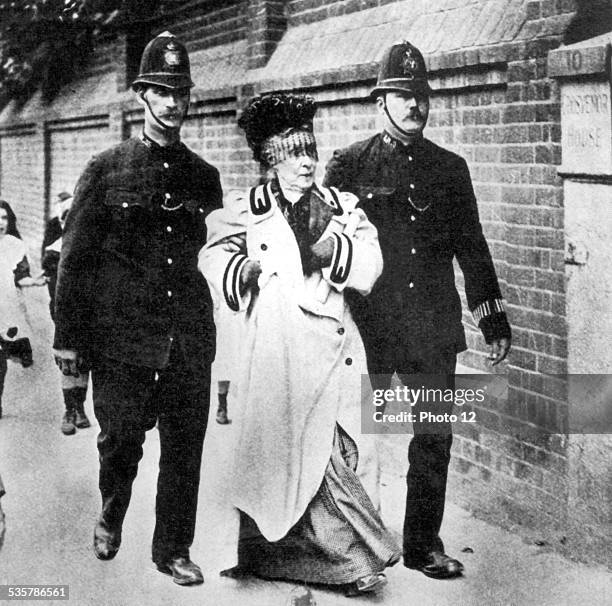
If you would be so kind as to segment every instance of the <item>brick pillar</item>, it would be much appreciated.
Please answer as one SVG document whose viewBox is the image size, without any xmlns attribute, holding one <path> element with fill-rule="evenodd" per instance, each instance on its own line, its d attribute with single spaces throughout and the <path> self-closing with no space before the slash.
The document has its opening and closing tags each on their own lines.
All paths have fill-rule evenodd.
<svg viewBox="0 0 612 606">
<path fill-rule="evenodd" d="M 285 3 L 281 0 L 248 0 L 248 21 L 249 25 L 248 38 L 248 69 L 254 69 L 262 67 L 266 64 L 286 30 L 287 20 L 285 13 Z"/>
</svg>

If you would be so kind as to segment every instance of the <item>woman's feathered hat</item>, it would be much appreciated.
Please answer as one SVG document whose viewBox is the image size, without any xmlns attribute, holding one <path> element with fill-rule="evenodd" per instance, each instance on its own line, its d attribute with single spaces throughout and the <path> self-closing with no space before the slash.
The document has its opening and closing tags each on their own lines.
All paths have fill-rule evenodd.
<svg viewBox="0 0 612 606">
<path fill-rule="evenodd" d="M 289 132 L 294 129 L 312 131 L 312 122 L 317 109 L 314 99 L 310 96 L 281 93 L 273 93 L 251 99 L 247 105 L 238 121 L 238 125 L 245 131 L 246 140 L 253 153 L 255 160 L 270 164 L 270 158 L 262 153 L 264 145 L 271 137 Z"/>
</svg>

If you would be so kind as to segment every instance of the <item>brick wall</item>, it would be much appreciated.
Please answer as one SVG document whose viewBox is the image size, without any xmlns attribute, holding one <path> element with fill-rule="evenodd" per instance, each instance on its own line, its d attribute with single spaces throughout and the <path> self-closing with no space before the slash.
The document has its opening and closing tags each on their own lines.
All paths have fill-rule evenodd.
<svg viewBox="0 0 612 606">
<path fill-rule="evenodd" d="M 541 375 L 566 373 L 567 333 L 565 322 L 563 204 L 561 182 L 556 173 L 560 160 L 559 95 L 555 84 L 547 78 L 545 56 L 531 56 L 508 62 L 505 87 L 447 98 L 453 114 L 443 110 L 439 115 L 444 120 L 443 130 L 456 124 L 454 135 L 445 137 L 468 159 L 479 201 L 484 230 L 489 239 L 514 331 L 514 343 L 508 369 L 510 386 L 507 400 L 488 410 L 477 410 L 478 428 L 459 424 L 453 464 L 464 499 L 472 502 L 475 489 L 486 501 L 488 509 L 494 504 L 512 521 L 536 520 L 556 530 L 561 521 L 567 497 L 567 484 L 563 480 L 567 466 L 566 443 L 549 433 L 563 432 L 567 426 L 567 402 L 562 382 Z M 470 351 L 463 356 L 462 363 L 475 368 L 484 368 L 480 336 L 470 329 L 469 338 Z"/>
<path fill-rule="evenodd" d="M 40 176 L 40 168 L 44 163 L 44 139 L 40 129 L 32 125 L 8 133 L 0 138 L 0 164 L 3 176 L 0 197 L 9 202 L 17 217 L 17 225 L 30 250 L 36 254 L 40 245 L 34 234 L 41 234 L 44 229 L 45 213 L 44 201 L 45 197 L 44 181 Z"/>
<path fill-rule="evenodd" d="M 289 0 L 287 7 L 290 25 L 295 25 L 301 23 L 308 23 L 322 20 L 332 16 L 348 14 L 366 9 L 383 5 L 398 1 L 399 0 Z"/>
<path fill-rule="evenodd" d="M 247 14 L 249 2 L 245 0 L 240 1 L 224 0 L 199 0 L 188 4 L 174 13 L 166 16 L 152 34 L 156 34 L 170 28 L 173 33 L 188 45 L 189 50 L 193 51 L 229 43 L 247 37 Z"/>
<path fill-rule="evenodd" d="M 109 132 L 107 120 L 85 124 L 75 123 L 62 123 L 49 130 L 48 141 L 49 181 L 49 195 L 52 202 L 58 193 L 64 190 L 72 192 L 80 175 L 84 169 L 89 158 L 98 153 L 108 145 L 109 139 Z"/>
<path fill-rule="evenodd" d="M 281 0 L 254 0 L 249 3 L 248 14 L 250 24 L 249 35 L 249 51 L 248 64 L 250 69 L 255 69 L 265 65 L 285 32 L 287 24 L 286 9 L 285 3 Z"/>
</svg>

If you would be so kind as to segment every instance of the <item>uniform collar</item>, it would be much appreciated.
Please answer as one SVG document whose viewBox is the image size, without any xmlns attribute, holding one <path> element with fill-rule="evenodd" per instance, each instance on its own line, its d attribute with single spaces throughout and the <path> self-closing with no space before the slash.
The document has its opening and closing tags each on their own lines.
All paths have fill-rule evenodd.
<svg viewBox="0 0 612 606">
<path fill-rule="evenodd" d="M 383 130 L 381 137 L 383 142 L 388 149 L 395 151 L 406 153 L 413 153 L 419 150 L 423 147 L 424 138 L 422 135 L 411 144 L 406 144 L 394 137 L 385 130 Z"/>
<path fill-rule="evenodd" d="M 183 153 L 185 146 L 180 140 L 167 146 L 162 146 L 145 134 L 144 130 L 140 132 L 139 137 L 142 143 L 154 153 L 163 157 L 169 159 Z"/>
</svg>

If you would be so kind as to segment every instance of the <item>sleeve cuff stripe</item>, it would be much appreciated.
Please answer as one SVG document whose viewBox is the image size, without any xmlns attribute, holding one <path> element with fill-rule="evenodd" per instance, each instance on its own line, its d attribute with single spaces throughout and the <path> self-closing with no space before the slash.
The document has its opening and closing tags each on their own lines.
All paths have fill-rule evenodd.
<svg viewBox="0 0 612 606">
<path fill-rule="evenodd" d="M 224 297 L 229 308 L 234 311 L 238 311 L 240 299 L 239 290 L 239 285 L 240 271 L 245 262 L 249 259 L 247 256 L 241 253 L 236 253 L 230 260 L 226 268 L 223 279 L 223 291 Z"/>
<path fill-rule="evenodd" d="M 502 299 L 495 299 L 493 300 L 485 301 L 475 308 L 472 313 L 474 319 L 477 324 L 485 317 L 492 315 L 494 313 L 505 313 L 505 308 L 504 303 Z"/>
<path fill-rule="evenodd" d="M 332 268 L 330 274 L 330 280 L 337 284 L 341 284 L 347 280 L 351 268 L 353 252 L 353 244 L 349 237 L 344 234 L 334 234 L 336 241 L 336 245 L 332 262 Z"/>
</svg>

